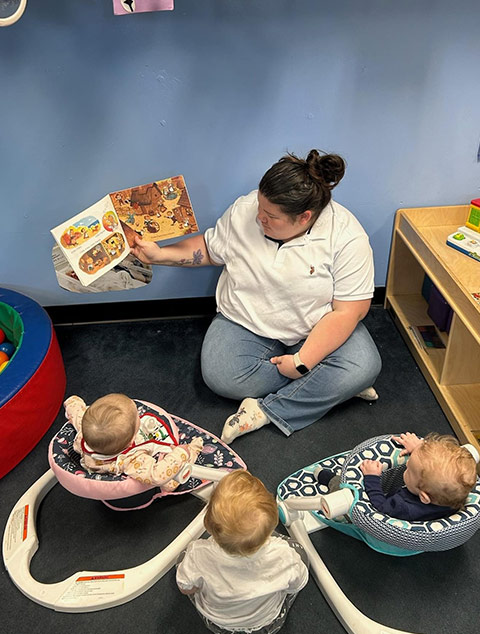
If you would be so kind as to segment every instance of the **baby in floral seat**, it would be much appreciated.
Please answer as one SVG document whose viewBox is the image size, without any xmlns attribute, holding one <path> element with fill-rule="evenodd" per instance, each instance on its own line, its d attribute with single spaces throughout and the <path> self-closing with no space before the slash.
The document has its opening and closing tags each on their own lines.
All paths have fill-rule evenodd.
<svg viewBox="0 0 480 634">
<path fill-rule="evenodd" d="M 135 402 L 124 394 L 111 393 L 98 399 L 88 407 L 80 396 L 71 396 L 64 403 L 66 416 L 77 432 L 74 442 L 73 448 L 81 457 L 81 465 L 91 473 L 107 473 L 117 475 L 124 474 L 146 485 L 158 486 L 164 491 L 169 492 L 175 490 L 179 484 L 174 478 L 185 463 L 193 464 L 204 446 L 201 437 L 194 437 L 190 443 L 182 445 L 177 442 L 171 431 L 152 415 L 140 417 Z"/>
</svg>

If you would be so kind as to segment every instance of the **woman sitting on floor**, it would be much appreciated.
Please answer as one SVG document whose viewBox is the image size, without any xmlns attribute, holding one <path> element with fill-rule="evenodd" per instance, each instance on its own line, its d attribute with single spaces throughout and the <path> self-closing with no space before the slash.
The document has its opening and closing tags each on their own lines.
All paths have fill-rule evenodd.
<svg viewBox="0 0 480 634">
<path fill-rule="evenodd" d="M 145 263 L 192 267 L 212 264 L 224 267 L 216 291 L 218 313 L 206 333 L 201 356 L 203 379 L 213 391 L 224 397 L 243 400 L 237 412 L 228 418 L 223 429 L 222 440 L 228 444 L 237 437 L 273 422 L 287 436 L 317 421 L 336 405 L 356 395 L 373 401 L 378 397 L 371 387 L 382 367 L 379 353 L 362 320 L 368 312 L 374 289 L 373 257 L 367 234 L 351 212 L 331 199 L 331 191 L 343 177 L 346 165 L 341 157 L 311 150 L 305 161 L 289 153 L 273 165 L 260 180 L 259 189 L 237 199 L 206 234 L 187 238 L 164 248 L 136 237 L 132 253 Z"/>
</svg>

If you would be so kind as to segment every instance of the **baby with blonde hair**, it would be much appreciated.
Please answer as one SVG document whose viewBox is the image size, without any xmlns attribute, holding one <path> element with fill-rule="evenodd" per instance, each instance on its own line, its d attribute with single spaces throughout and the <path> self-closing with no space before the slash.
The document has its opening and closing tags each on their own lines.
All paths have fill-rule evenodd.
<svg viewBox="0 0 480 634">
<path fill-rule="evenodd" d="M 82 466 L 91 473 L 125 474 L 146 485 L 159 486 L 163 490 L 172 492 L 178 485 L 178 481 L 172 480 L 186 462 L 193 463 L 204 446 L 201 437 L 194 438 L 188 445 L 166 445 L 151 439 L 151 430 L 143 429 L 136 403 L 124 394 L 111 393 L 100 398 L 88 407 L 79 396 L 71 396 L 64 403 L 67 418 L 77 431 L 73 447 L 76 452 L 80 454 Z"/>
<path fill-rule="evenodd" d="M 285 621 L 289 609 L 297 594 L 308 581 L 308 568 L 302 560 L 302 550 L 299 544 L 288 538 L 272 534 L 278 523 L 278 512 L 275 498 L 265 487 L 262 482 L 247 471 L 237 470 L 227 475 L 219 482 L 210 499 L 203 524 L 212 537 L 193 542 L 188 546 L 183 559 L 177 568 L 177 583 L 181 592 L 190 596 L 208 628 L 217 634 L 246 631 L 272 634 L 280 629 Z"/>
<path fill-rule="evenodd" d="M 364 475 L 365 490 L 373 506 L 378 510 L 395 518 L 413 521 L 417 520 L 424 521 L 446 517 L 462 508 L 477 479 L 476 461 L 470 452 L 459 444 L 458 440 L 453 436 L 430 433 L 422 440 L 414 434 L 409 432 L 393 438 L 404 447 L 400 455 L 410 454 L 403 477 L 405 486 L 389 496 L 384 495 L 381 485 L 382 464 L 378 461 L 365 460 L 360 467 Z"/>
<path fill-rule="evenodd" d="M 273 495 L 269 493 L 261 481 L 253 476 L 248 472 L 239 470 L 224 478 L 217 487 L 213 494 L 206 513 L 204 523 L 205 527 L 221 548 L 232 555 L 247 556 L 251 555 L 259 549 L 271 535 L 278 523 L 278 511 Z"/>
</svg>

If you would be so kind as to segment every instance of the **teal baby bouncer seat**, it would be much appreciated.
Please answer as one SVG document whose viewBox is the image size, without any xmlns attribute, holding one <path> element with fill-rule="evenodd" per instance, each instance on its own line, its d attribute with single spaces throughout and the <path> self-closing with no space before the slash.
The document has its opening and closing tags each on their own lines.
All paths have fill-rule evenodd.
<svg viewBox="0 0 480 634">
<path fill-rule="evenodd" d="M 403 448 L 393 439 L 393 435 L 384 435 L 367 440 L 351 450 L 326 458 L 295 472 L 280 483 L 277 492 L 280 518 L 293 538 L 300 542 L 307 552 L 315 579 L 322 592 L 346 630 L 351 634 L 400 634 L 399 630 L 393 629 L 371 620 L 352 604 L 335 581 L 311 542 L 309 534 L 324 528 L 330 527 L 362 541 L 378 552 L 399 557 L 405 557 L 429 551 L 443 551 L 462 545 L 473 536 L 480 526 L 480 479 L 471 492 L 463 509 L 447 517 L 430 521 L 418 521 L 410 522 L 385 515 L 374 508 L 365 492 L 360 464 L 366 459 L 378 460 L 383 463 L 382 488 L 387 495 L 403 485 L 403 475 L 408 457 L 399 455 Z M 327 487 L 318 482 L 318 473 L 324 469 L 328 469 L 340 477 L 339 490 L 329 494 Z M 480 455 L 472 445 L 464 445 L 472 454 L 478 464 Z"/>
</svg>

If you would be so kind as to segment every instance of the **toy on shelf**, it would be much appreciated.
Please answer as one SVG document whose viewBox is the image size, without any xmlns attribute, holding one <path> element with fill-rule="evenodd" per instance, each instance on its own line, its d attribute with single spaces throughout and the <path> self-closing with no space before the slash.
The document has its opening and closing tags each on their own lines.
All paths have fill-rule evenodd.
<svg viewBox="0 0 480 634">
<path fill-rule="evenodd" d="M 464 226 L 459 227 L 456 232 L 450 234 L 447 238 L 446 244 L 480 262 L 480 198 L 471 200 L 469 214 Z"/>
<path fill-rule="evenodd" d="M 476 199 L 473 199 L 470 204 L 470 208 L 469 215 L 465 224 L 468 228 L 472 229 L 477 232 L 480 232 L 480 198 Z"/>
</svg>

